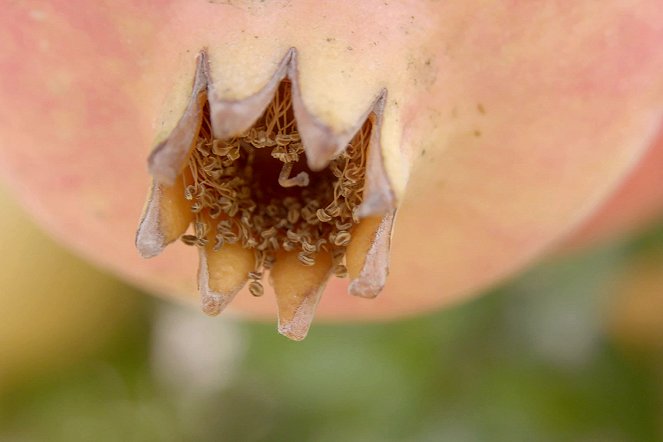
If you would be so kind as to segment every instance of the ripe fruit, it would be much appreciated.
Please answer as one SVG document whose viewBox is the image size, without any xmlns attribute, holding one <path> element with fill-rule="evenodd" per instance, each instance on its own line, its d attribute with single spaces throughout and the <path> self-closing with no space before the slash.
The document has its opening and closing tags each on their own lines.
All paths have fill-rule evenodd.
<svg viewBox="0 0 663 442">
<path fill-rule="evenodd" d="M 663 127 L 654 142 L 619 187 L 603 205 L 568 238 L 564 242 L 562 250 L 573 248 L 583 247 L 632 230 L 645 227 L 663 216 Z"/>
<path fill-rule="evenodd" d="M 129 244 L 148 178 L 143 165 L 151 146 L 185 145 L 197 137 L 197 112 L 207 97 L 214 138 L 228 139 L 249 128 L 269 102 L 285 72 L 292 83 L 294 113 L 305 152 L 321 152 L 307 158 L 312 171 L 342 150 L 369 118 L 381 148 L 366 150 L 382 156 L 381 167 L 371 172 L 362 196 L 378 195 L 373 213 L 381 217 L 397 206 L 389 277 L 381 296 L 371 302 L 344 295 L 348 284 L 333 278 L 318 310 L 325 316 L 345 319 L 405 314 L 441 305 L 493 283 L 524 266 L 592 213 L 643 155 L 661 124 L 663 55 L 660 51 L 662 12 L 656 0 L 602 2 L 580 1 L 562 5 L 552 0 L 536 5 L 472 1 L 440 2 L 213 2 L 177 0 L 136 6 L 128 2 L 25 2 L 9 5 L 0 19 L 0 94 L 5 104 L 0 111 L 2 172 L 38 218 L 63 240 L 93 260 L 158 293 L 182 294 L 194 291 L 195 257 L 191 249 L 177 243 L 157 258 L 142 261 Z M 241 291 L 232 305 L 260 315 L 274 310 L 268 285 L 262 298 L 254 299 Z M 159 180 L 177 177 L 181 169 L 155 166 L 150 170 Z M 197 55 L 206 49 L 209 71 L 203 70 Z M 186 148 L 164 148 L 181 155 L 186 160 Z M 165 166 L 184 164 L 172 159 Z M 306 325 L 292 336 L 301 337 Z"/>
</svg>

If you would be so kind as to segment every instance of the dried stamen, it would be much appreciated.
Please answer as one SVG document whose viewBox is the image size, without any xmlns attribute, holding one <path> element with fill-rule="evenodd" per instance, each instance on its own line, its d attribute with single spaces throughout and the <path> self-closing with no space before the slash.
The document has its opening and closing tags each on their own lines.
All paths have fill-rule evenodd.
<svg viewBox="0 0 663 442">
<path fill-rule="evenodd" d="M 278 183 L 285 188 L 297 186 L 302 187 L 308 186 L 309 182 L 309 177 L 306 172 L 302 172 L 298 173 L 295 177 L 289 177 L 293 167 L 293 163 L 285 163 L 283 166 L 279 175 Z"/>
<path fill-rule="evenodd" d="M 331 253 L 335 276 L 346 277 L 347 270 L 343 262 L 347 245 L 351 239 L 350 229 L 358 222 L 355 211 L 362 201 L 367 150 L 372 124 L 370 118 L 351 141 L 344 152 L 331 161 L 327 169 L 316 173 L 308 169 L 292 109 L 291 84 L 285 79 L 279 87 L 272 102 L 254 126 L 238 137 L 222 140 L 213 137 L 209 119 L 208 105 L 204 108 L 203 121 L 196 144 L 189 157 L 188 171 L 182 175 L 184 182 L 184 198 L 192 202 L 191 209 L 194 214 L 193 233 L 181 236 L 185 244 L 205 247 L 210 241 L 217 252 L 226 244 L 240 243 L 244 248 L 255 250 L 255 269 L 248 274 L 249 290 L 255 297 L 263 294 L 262 276 L 264 271 L 273 268 L 279 250 L 297 253 L 298 260 L 305 266 L 314 266 L 319 252 Z"/>
</svg>

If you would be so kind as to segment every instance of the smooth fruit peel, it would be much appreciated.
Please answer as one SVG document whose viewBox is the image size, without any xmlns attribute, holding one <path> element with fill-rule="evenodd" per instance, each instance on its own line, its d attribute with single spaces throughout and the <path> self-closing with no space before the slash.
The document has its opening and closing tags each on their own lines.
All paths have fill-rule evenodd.
<svg viewBox="0 0 663 442">
<path fill-rule="evenodd" d="M 292 72 L 287 54 L 296 47 L 297 92 L 309 114 L 336 136 L 358 126 L 382 91 L 387 89 L 379 134 L 385 171 L 398 202 L 397 230 L 392 238 L 390 275 L 380 297 L 370 301 L 345 295 L 347 281 L 331 277 L 318 308 L 317 318 L 348 321 L 399 317 L 441 307 L 474 294 L 523 268 L 555 245 L 596 211 L 644 154 L 662 125 L 663 54 L 660 50 L 662 13 L 659 0 L 605 1 L 598 7 L 595 1 L 520 3 L 469 1 L 429 2 L 335 1 L 259 2 L 213 2 L 182 0 L 152 2 L 53 0 L 9 2 L 0 16 L 0 130 L 0 170 L 13 195 L 23 203 L 39 223 L 62 242 L 91 261 L 153 293 L 188 301 L 195 289 L 196 249 L 179 244 L 166 248 L 157 259 L 143 260 L 127 240 L 133 236 L 150 178 L 143 167 L 150 148 L 168 139 L 192 102 L 192 80 L 200 73 L 209 101 L 245 108 L 242 102 L 265 89 L 281 65 L 285 76 L 272 82 L 275 87 Z M 273 289 L 266 283 L 263 298 L 250 297 L 248 283 L 233 303 L 233 311 L 260 318 L 274 317 Z M 210 75 L 198 70 L 195 56 L 206 47 Z M 638 183 L 650 206 L 650 183 Z"/>
</svg>

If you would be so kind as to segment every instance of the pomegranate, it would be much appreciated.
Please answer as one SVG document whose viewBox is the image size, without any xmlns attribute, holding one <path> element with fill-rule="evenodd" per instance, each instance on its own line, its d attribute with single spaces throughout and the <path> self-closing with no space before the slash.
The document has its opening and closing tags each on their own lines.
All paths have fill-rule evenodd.
<svg viewBox="0 0 663 442">
<path fill-rule="evenodd" d="M 327 318 L 374 318 L 407 314 L 443 305 L 478 291 L 522 268 L 586 221 L 618 187 L 654 143 L 663 112 L 663 13 L 657 0 L 589 2 L 425 2 L 207 1 L 99 2 L 30 0 L 7 5 L 0 20 L 0 135 L 0 170 L 15 194 L 52 234 L 96 263 L 153 292 L 187 298 L 199 287 L 205 312 L 216 315 L 233 299 L 232 308 L 256 315 L 273 314 L 277 305 L 280 332 L 296 340 L 305 336 L 319 301 L 318 314 Z M 150 191 L 135 240 L 142 258 L 131 244 L 146 189 Z M 267 269 L 272 285 L 262 282 Z"/>
</svg>

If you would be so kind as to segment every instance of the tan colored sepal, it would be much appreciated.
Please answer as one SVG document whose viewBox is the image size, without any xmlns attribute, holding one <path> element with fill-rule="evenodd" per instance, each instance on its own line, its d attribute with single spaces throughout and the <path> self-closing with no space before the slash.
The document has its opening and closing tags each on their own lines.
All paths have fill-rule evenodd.
<svg viewBox="0 0 663 442">
<path fill-rule="evenodd" d="M 384 106 L 386 96 L 386 92 L 381 99 L 376 102 L 374 113 L 369 116 L 373 124 L 368 150 L 368 154 L 362 204 L 357 209 L 357 215 L 361 218 L 372 216 L 381 216 L 392 211 L 396 208 L 396 199 L 385 167 L 380 139 Z"/>
<path fill-rule="evenodd" d="M 224 139 L 239 135 L 251 127 L 263 112 L 269 103 L 282 80 L 287 77 L 292 82 L 292 97 L 293 109 L 299 132 L 305 149 L 308 166 L 313 171 L 323 170 L 331 160 L 342 153 L 369 116 L 376 115 L 374 132 L 379 134 L 381 130 L 383 108 L 387 93 L 386 89 L 381 90 L 379 94 L 362 115 L 358 116 L 356 125 L 341 131 L 336 131 L 309 111 L 305 103 L 300 89 L 297 50 L 291 47 L 282 59 L 273 75 L 265 86 L 253 95 L 243 99 L 233 101 L 220 99 L 214 89 L 214 82 L 210 75 L 210 69 L 206 64 L 198 70 L 204 73 L 208 86 L 208 97 L 210 105 L 211 122 L 215 138 Z M 379 135 L 374 138 L 376 149 L 381 149 Z M 201 59 L 207 64 L 207 59 L 202 52 Z"/>
<path fill-rule="evenodd" d="M 296 50 L 293 47 L 288 77 L 293 83 L 293 109 L 302 141 L 305 149 L 308 167 L 314 171 L 319 171 L 328 166 L 331 160 L 342 153 L 355 135 L 361 128 L 366 120 L 372 114 L 382 114 L 383 104 L 387 94 L 386 89 L 381 90 L 379 94 L 363 115 L 358 118 L 356 125 L 340 132 L 335 131 L 329 126 L 325 124 L 309 111 L 304 102 L 299 84 L 299 76 Z M 381 117 L 374 131 L 379 132 L 381 127 Z M 377 140 L 379 146 L 379 136 Z"/>
<path fill-rule="evenodd" d="M 199 269 L 198 280 L 203 312 L 211 316 L 218 315 L 232 301 L 235 296 L 247 282 L 249 273 L 255 265 L 254 251 L 244 248 L 239 244 L 225 244 L 219 251 L 214 251 L 212 243 L 199 248 Z"/>
<path fill-rule="evenodd" d="M 167 138 L 156 146 L 148 158 L 148 169 L 152 176 L 160 183 L 171 185 L 181 173 L 186 164 L 191 149 L 198 136 L 202 122 L 203 108 L 207 98 L 208 75 L 207 71 L 207 56 L 204 51 L 199 54 L 191 98 L 184 113 L 173 130 Z"/>
<path fill-rule="evenodd" d="M 184 189 L 182 180 L 177 180 L 173 186 L 160 185 L 153 181 L 146 205 L 136 236 L 136 246 L 142 256 L 148 258 L 158 255 L 166 246 L 180 237 L 187 229 L 192 220 L 192 215 L 189 203 L 182 198 Z"/>
<path fill-rule="evenodd" d="M 241 100 L 234 101 L 219 99 L 214 90 L 214 83 L 209 77 L 208 95 L 210 106 L 210 117 L 214 137 L 218 139 L 226 139 L 240 135 L 251 127 L 261 115 L 272 100 L 281 81 L 286 77 L 294 49 L 289 49 L 267 84 L 259 91 L 253 95 Z"/>
<path fill-rule="evenodd" d="M 326 252 L 321 252 L 316 255 L 314 266 L 304 266 L 299 260 L 296 252 L 279 253 L 271 273 L 271 281 L 275 291 L 278 309 L 278 332 L 283 335 L 293 340 L 299 341 L 305 338 L 311 325 L 320 296 L 332 270 L 332 260 L 330 254 Z"/>
<path fill-rule="evenodd" d="M 389 252 L 394 219 L 394 211 L 381 218 L 377 217 L 364 218 L 353 231 L 352 240 L 347 248 L 346 259 L 346 264 L 351 281 L 348 290 L 350 294 L 366 298 L 375 298 L 384 287 L 389 271 Z"/>
</svg>

